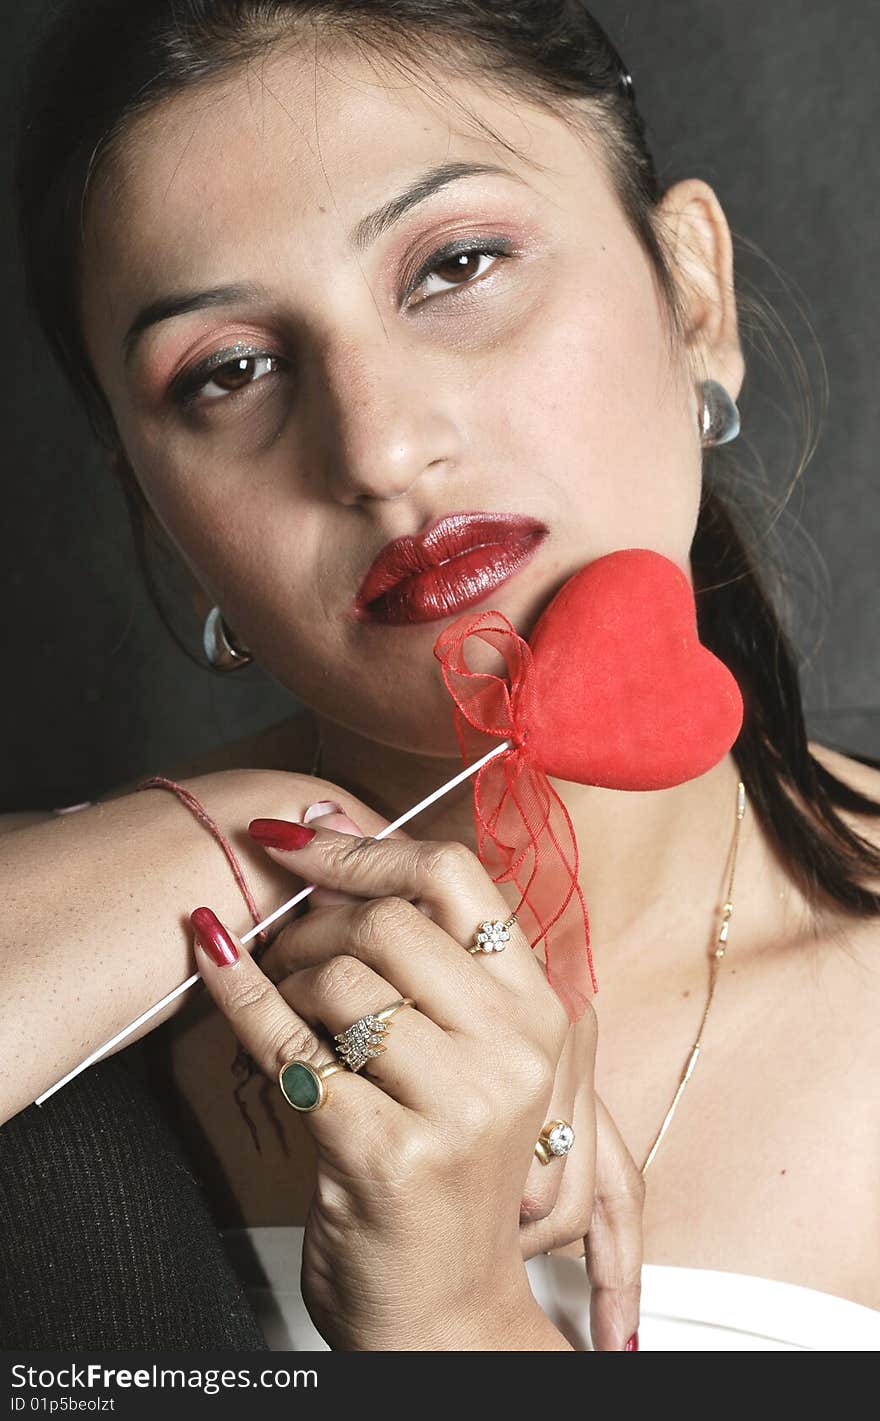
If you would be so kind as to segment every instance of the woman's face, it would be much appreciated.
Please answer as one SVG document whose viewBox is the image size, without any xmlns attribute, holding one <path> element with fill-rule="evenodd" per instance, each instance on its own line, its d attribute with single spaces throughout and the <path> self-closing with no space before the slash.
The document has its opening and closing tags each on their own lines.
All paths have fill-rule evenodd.
<svg viewBox="0 0 880 1421">
<path fill-rule="evenodd" d="M 497 606 L 525 636 L 552 595 L 583 564 L 615 548 L 647 545 L 686 567 L 698 506 L 701 463 L 695 379 L 686 362 L 671 356 L 650 262 L 628 227 L 597 158 L 574 130 L 542 109 L 494 95 L 478 81 L 442 75 L 445 86 L 526 156 L 517 158 L 436 96 L 341 49 L 317 64 L 302 51 L 278 49 L 266 64 L 168 102 L 135 124 L 91 194 L 82 264 L 82 314 L 88 349 L 113 411 L 123 448 L 159 520 L 212 600 L 268 672 L 319 713 L 384 743 L 426 754 L 455 754 L 451 707 L 432 648 L 441 628 L 463 611 L 415 602 L 414 622 L 370 620 L 354 604 L 370 565 L 389 540 L 420 533 L 445 514 L 481 512 L 527 516 L 545 528 L 517 570 L 474 604 L 472 614 Z M 493 165 L 499 170 L 460 176 L 380 223 L 363 220 L 434 169 L 451 164 Z M 157 304 L 231 285 L 240 291 L 161 313 Z M 148 306 L 157 318 L 126 342 L 131 327 Z M 739 392 L 735 369 L 710 371 Z M 443 255 L 451 243 L 476 249 L 469 257 Z M 718 360 L 728 323 L 712 331 Z"/>
</svg>

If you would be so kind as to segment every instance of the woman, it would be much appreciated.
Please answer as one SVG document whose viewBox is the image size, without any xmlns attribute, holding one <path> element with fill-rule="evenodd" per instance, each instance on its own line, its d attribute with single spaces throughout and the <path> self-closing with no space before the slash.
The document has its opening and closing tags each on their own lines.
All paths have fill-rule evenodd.
<svg viewBox="0 0 880 1421">
<path fill-rule="evenodd" d="M 23 228 L 34 309 L 109 448 L 132 504 L 173 543 L 229 637 L 305 703 L 309 713 L 196 768 L 198 793 L 222 824 L 252 829 L 244 857 L 261 903 L 289 897 L 290 875 L 321 888 L 257 964 L 232 942 L 236 898 L 180 809 L 134 794 L 11 836 L 9 870 L 36 944 L 58 937 L 51 906 L 32 924 L 46 851 L 59 863 L 66 950 L 52 968 L 67 1005 L 59 1028 L 33 955 L 10 955 L 6 972 L 21 1022 L 45 1044 L 5 1085 L 6 1119 L 191 971 L 191 929 L 211 1002 L 172 1023 L 171 1067 L 221 1229 L 291 1228 L 302 1245 L 303 1295 L 322 1337 L 334 1348 L 586 1347 L 587 1295 L 553 1296 L 587 1254 L 593 1347 L 636 1351 L 642 1227 L 653 1318 L 687 1278 L 696 1290 L 683 1311 L 758 1346 L 849 1346 L 877 1323 L 876 1118 L 877 774 L 805 741 L 795 673 L 757 572 L 716 487 L 744 376 L 729 227 L 713 190 L 697 179 L 660 192 L 629 77 L 596 22 L 570 5 L 465 3 L 141 3 L 71 8 L 44 52 L 18 162 Z M 506 921 L 515 904 L 477 860 L 469 785 L 441 800 L 396 841 L 347 843 L 342 834 L 372 835 L 460 768 L 448 699 L 430 651 L 445 618 L 477 603 L 502 609 L 523 636 L 574 571 L 612 550 L 652 547 L 693 576 L 703 635 L 745 689 L 747 721 L 731 756 L 679 789 L 629 794 L 559 783 L 588 863 L 586 886 L 602 985 L 595 1005 L 570 1024 L 517 923 L 501 957 L 462 952 L 480 919 Z M 365 1014 L 402 1001 L 386 1024 L 386 1051 L 362 1069 L 332 1074 L 317 1109 L 274 1116 L 262 1157 L 218 1087 L 232 1029 L 271 1083 L 286 1061 L 332 1062 L 331 1039 Z M 459 566 L 388 591 L 380 577 L 438 526 Z M 703 1017 L 703 1055 L 654 1161 L 658 1134 Z M 555 1119 L 575 1127 L 571 1152 L 543 1165 L 534 1142 Z M 642 1346 L 699 1346 L 698 1334 L 657 1325 Z M 710 956 L 727 935 L 725 899 L 734 901 L 729 962 Z M 478 568 L 461 553 L 489 540 L 495 552 Z"/>
</svg>

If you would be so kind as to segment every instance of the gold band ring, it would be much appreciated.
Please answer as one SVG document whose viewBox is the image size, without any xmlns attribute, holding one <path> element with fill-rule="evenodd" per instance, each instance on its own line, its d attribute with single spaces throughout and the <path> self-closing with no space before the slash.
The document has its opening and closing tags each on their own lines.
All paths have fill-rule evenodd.
<svg viewBox="0 0 880 1421">
<path fill-rule="evenodd" d="M 401 997 L 379 1011 L 367 1014 L 356 1021 L 345 1030 L 334 1037 L 337 1055 L 351 1071 L 356 1072 L 370 1059 L 383 1053 L 386 1049 L 384 1039 L 389 1029 L 387 1023 L 403 1007 L 416 1005 L 412 999 Z"/>
<path fill-rule="evenodd" d="M 567 1155 L 573 1147 L 575 1136 L 572 1126 L 567 1122 L 559 1120 L 552 1120 L 545 1125 L 534 1148 L 534 1153 L 543 1165 L 549 1165 L 553 1159 Z"/>
</svg>

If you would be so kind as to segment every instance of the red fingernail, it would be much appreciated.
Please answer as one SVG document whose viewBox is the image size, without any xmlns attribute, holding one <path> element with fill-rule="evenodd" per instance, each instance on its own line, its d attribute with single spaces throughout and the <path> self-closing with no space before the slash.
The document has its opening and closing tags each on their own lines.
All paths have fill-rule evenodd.
<svg viewBox="0 0 880 1421">
<path fill-rule="evenodd" d="M 239 953 L 236 944 L 223 925 L 210 908 L 198 907 L 190 916 L 190 921 L 200 945 L 218 966 L 230 965 L 238 961 Z"/>
<path fill-rule="evenodd" d="M 251 821 L 248 826 L 249 835 L 262 845 L 282 850 L 297 850 L 303 848 L 314 838 L 316 830 L 296 822 L 267 818 L 259 818 Z"/>
<path fill-rule="evenodd" d="M 638 1331 L 636 1331 L 627 1342 L 623 1350 L 630 1351 L 639 1351 L 639 1340 Z"/>
</svg>

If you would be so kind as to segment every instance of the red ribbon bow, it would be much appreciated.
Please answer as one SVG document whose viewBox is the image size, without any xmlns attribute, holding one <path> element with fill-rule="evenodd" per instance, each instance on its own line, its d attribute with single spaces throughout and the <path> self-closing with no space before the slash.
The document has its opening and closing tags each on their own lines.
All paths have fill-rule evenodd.
<svg viewBox="0 0 880 1421">
<path fill-rule="evenodd" d="M 510 739 L 511 746 L 491 759 L 476 774 L 473 789 L 478 856 L 495 883 L 514 881 L 522 896 L 515 912 L 534 949 L 544 938 L 546 975 L 574 1023 L 581 1017 L 598 988 L 592 960 L 589 919 L 579 880 L 579 855 L 575 831 L 565 805 L 529 748 L 529 725 L 535 702 L 532 650 L 503 613 L 489 609 L 470 621 L 460 619 L 444 628 L 436 640 L 433 653 L 441 664 L 444 681 L 453 699 L 456 735 L 466 765 L 487 752 L 476 733 Z M 507 666 L 507 679 L 468 669 L 463 649 L 469 636 L 476 636 L 500 652 Z"/>
</svg>

